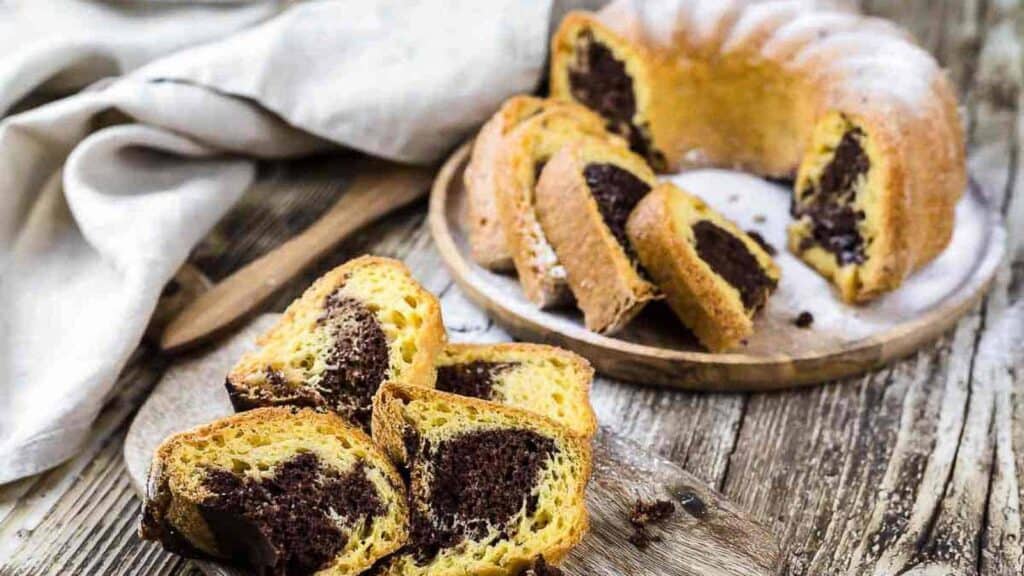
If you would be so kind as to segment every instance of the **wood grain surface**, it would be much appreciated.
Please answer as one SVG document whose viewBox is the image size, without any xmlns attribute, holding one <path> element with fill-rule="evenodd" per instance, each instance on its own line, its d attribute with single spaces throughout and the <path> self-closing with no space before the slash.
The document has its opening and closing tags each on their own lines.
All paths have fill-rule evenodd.
<svg viewBox="0 0 1024 576">
<path fill-rule="evenodd" d="M 755 318 L 755 332 L 738 352 L 710 353 L 701 350 L 686 333 L 674 316 L 662 306 L 651 305 L 620 332 L 611 337 L 586 330 L 581 313 L 571 307 L 543 311 L 527 300 L 513 275 L 495 274 L 473 263 L 465 221 L 467 194 L 462 179 L 472 146 L 468 141 L 449 157 L 432 185 L 428 220 L 436 248 L 460 289 L 516 338 L 561 346 L 584 356 L 603 374 L 635 383 L 696 390 L 719 391 L 774 390 L 858 375 L 907 355 L 939 337 L 980 301 L 989 287 L 1005 252 L 1005 231 L 1000 213 L 988 204 L 990 196 L 975 185 L 966 190 L 964 202 L 972 202 L 984 220 L 978 256 L 956 281 L 956 288 L 919 313 L 896 319 L 867 337 L 847 338 L 844 327 L 838 332 L 820 328 L 818 323 L 803 329 L 792 324 L 793 314 L 776 310 L 770 305 Z M 960 246 L 950 246 L 949 250 L 967 250 Z M 858 310 L 850 309 L 851 321 Z M 776 298 L 794 298 L 777 293 Z"/>
<path fill-rule="evenodd" d="M 772 574 L 779 560 L 778 547 L 768 532 L 690 473 L 602 427 L 594 442 L 594 474 L 587 492 L 587 507 L 591 514 L 590 532 L 563 565 L 569 575 L 616 576 L 623 574 L 648 574 L 660 576 L 751 576 Z M 255 348 L 255 339 L 275 322 L 280 315 L 267 314 L 257 318 L 229 339 L 169 368 L 133 421 L 124 443 L 125 463 L 135 490 L 142 495 L 151 458 L 157 446 L 169 435 L 235 413 L 223 384 L 224 376 L 243 353 Z M 628 518 L 638 497 L 645 501 L 666 500 L 675 503 L 677 513 L 650 530 L 659 539 L 641 550 L 629 542 L 633 531 Z M 245 572 L 209 562 L 197 563 L 210 576 L 240 575 Z"/>
<path fill-rule="evenodd" d="M 1020 513 L 1024 495 L 1024 342 L 1024 180 L 1020 168 L 1022 48 L 1024 9 L 1017 0 L 861 0 L 862 8 L 906 25 L 941 60 L 959 86 L 969 131 L 971 172 L 997 196 L 996 203 L 1007 219 L 1008 255 L 988 296 L 936 342 L 892 366 L 859 377 L 808 388 L 770 393 L 697 393 L 646 388 L 602 378 L 595 382 L 593 398 L 600 422 L 695 475 L 753 516 L 778 538 L 783 553 L 777 575 L 917 574 L 1015 576 L 1024 572 Z M 170 362 L 144 345 L 129 363 L 80 455 L 50 472 L 0 487 L 0 573 L 13 575 L 80 574 L 199 576 L 197 566 L 136 537 L 139 505 L 121 454 L 128 423 Z M 353 175 L 345 158 L 323 157 L 264 166 L 259 182 L 192 255 L 190 262 L 216 282 L 302 231 L 332 205 Z M 460 321 L 447 326 L 458 340 L 487 341 L 502 337 L 491 321 L 454 286 L 430 240 L 423 203 L 400 211 L 357 234 L 267 302 L 267 310 L 281 310 L 323 271 L 365 252 L 401 258 L 430 290 L 441 295 L 445 312 L 458 309 Z"/>
<path fill-rule="evenodd" d="M 266 254 L 249 263 L 199 296 L 168 322 L 158 343 L 162 352 L 176 352 L 199 345 L 221 335 L 257 310 L 280 288 L 330 252 L 353 233 L 379 218 L 411 203 L 425 194 L 433 171 L 425 168 L 404 166 L 380 161 L 361 161 L 356 168 L 358 175 L 338 201 L 307 229 Z"/>
</svg>

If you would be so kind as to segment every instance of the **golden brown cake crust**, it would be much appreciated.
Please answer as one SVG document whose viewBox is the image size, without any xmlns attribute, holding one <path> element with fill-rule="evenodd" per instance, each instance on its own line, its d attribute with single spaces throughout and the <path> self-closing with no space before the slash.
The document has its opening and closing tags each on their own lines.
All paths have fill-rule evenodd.
<svg viewBox="0 0 1024 576">
<path fill-rule="evenodd" d="M 526 119 L 549 107 L 552 101 L 526 95 L 518 95 L 511 98 L 483 125 L 474 142 L 471 158 L 464 173 L 464 181 L 467 193 L 467 221 L 469 228 L 469 243 L 473 259 L 483 267 L 497 271 L 512 271 L 514 267 L 509 246 L 499 219 L 495 188 L 494 164 L 500 151 L 502 142 L 509 132 Z"/>
<path fill-rule="evenodd" d="M 752 311 L 745 308 L 737 291 L 715 275 L 684 237 L 685 231 L 679 229 L 672 211 L 673 196 L 684 193 L 670 184 L 662 184 L 650 192 L 634 210 L 627 224 L 627 232 L 645 268 L 661 289 L 673 311 L 711 352 L 725 351 L 734 347 L 753 332 Z M 767 276 L 777 281 L 779 273 L 767 254 L 747 238 L 743 240 L 746 246 L 766 268 Z M 732 228 L 730 233 L 743 234 L 739 230 Z"/>
<path fill-rule="evenodd" d="M 853 269 L 834 271 L 831 266 L 811 264 L 836 284 L 844 301 L 864 302 L 899 286 L 906 277 L 935 258 L 951 241 L 956 205 L 966 185 L 965 142 L 953 86 L 933 58 L 910 41 L 909 35 L 883 20 L 798 7 L 789 2 L 722 2 L 717 4 L 696 0 L 679 0 L 658 5 L 658 10 L 640 1 L 618 0 L 595 14 L 575 12 L 567 16 L 552 40 L 551 83 L 553 97 L 574 99 L 569 79 L 577 39 L 584 30 L 610 45 L 633 79 L 637 109 L 634 119 L 646 125 L 652 147 L 663 154 L 671 171 L 682 166 L 733 166 L 768 176 L 791 177 L 807 162 L 816 126 L 830 115 L 841 114 L 863 130 L 877 152 L 878 189 L 865 196 L 878 208 L 866 261 Z M 792 231 L 791 246 L 802 240 Z"/>
<path fill-rule="evenodd" d="M 226 557 L 225 553 L 218 549 L 214 535 L 198 508 L 205 494 L 199 489 L 172 488 L 172 467 L 181 465 L 172 455 L 182 446 L 208 446 L 204 450 L 224 449 L 222 445 L 218 446 L 214 437 L 265 431 L 270 427 L 287 428 L 288 424 L 298 421 L 318 433 L 338 440 L 335 449 L 356 450 L 361 447 L 360 456 L 352 455 L 353 462 L 365 462 L 384 475 L 385 484 L 394 497 L 386 502 L 388 527 L 388 540 L 376 544 L 368 555 L 347 553 L 333 560 L 318 573 L 326 576 L 358 573 L 370 567 L 376 560 L 396 551 L 403 545 L 407 537 L 407 509 L 404 497 L 404 482 L 390 461 L 377 449 L 368 435 L 333 413 L 304 408 L 268 407 L 236 414 L 167 438 L 155 451 L 148 475 L 140 534 L 143 539 L 160 541 L 169 551 L 190 557 Z"/>
<path fill-rule="evenodd" d="M 503 140 L 500 152 L 494 166 L 499 215 L 511 252 L 520 283 L 527 298 L 541 308 L 553 307 L 571 302 L 571 296 L 565 277 L 565 272 L 544 234 L 536 216 L 534 190 L 539 168 L 565 144 L 586 136 L 611 138 L 604 129 L 604 119 L 580 105 L 556 107 L 524 121 Z"/>
<path fill-rule="evenodd" d="M 589 330 L 612 335 L 625 326 L 649 301 L 658 297 L 657 289 L 642 277 L 619 241 L 611 232 L 584 177 L 584 171 L 588 164 L 602 164 L 614 166 L 635 176 L 649 187 L 655 183 L 654 175 L 643 160 L 619 146 L 598 141 L 582 140 L 565 147 L 549 161 L 542 174 L 536 190 L 537 212 L 542 228 L 566 271 L 567 280 Z"/>
<path fill-rule="evenodd" d="M 514 576 L 539 552 L 554 565 L 560 563 L 581 540 L 590 528 L 584 502 L 586 484 L 592 472 L 591 450 L 588 439 L 569 433 L 564 427 L 545 417 L 534 413 L 490 402 L 421 387 L 388 383 L 381 387 L 374 404 L 373 438 L 396 463 L 406 464 L 408 460 L 405 438 L 406 428 L 410 426 L 404 415 L 404 404 L 419 401 L 450 406 L 444 411 L 450 420 L 458 417 L 454 414 L 472 413 L 487 422 L 490 429 L 494 426 L 526 429 L 536 431 L 565 443 L 580 460 L 582 480 L 563 505 L 583 513 L 572 515 L 574 519 L 556 545 L 537 551 L 518 565 L 507 565 L 509 552 L 501 552 L 503 566 L 496 564 L 488 567 L 488 573 L 497 576 Z M 407 573 L 395 564 L 386 564 L 382 573 L 396 576 Z M 467 573 L 468 566 L 462 566 L 460 573 Z M 424 573 L 416 569 L 417 574 Z"/>
<path fill-rule="evenodd" d="M 257 339 L 257 349 L 243 355 L 228 374 L 226 385 L 235 407 L 240 410 L 269 405 L 303 405 L 326 406 L 324 396 L 309 388 L 325 371 L 327 348 L 333 344 L 323 322 L 325 305 L 336 294 L 357 300 L 376 319 L 387 347 L 384 379 L 407 381 L 430 387 L 434 377 L 434 359 L 447 340 L 438 299 L 418 283 L 404 264 L 394 259 L 372 256 L 363 256 L 349 261 L 323 275 L 289 306 L 275 325 Z M 279 398 L 282 385 L 289 393 Z M 277 374 L 272 382 L 268 369 Z"/>
</svg>

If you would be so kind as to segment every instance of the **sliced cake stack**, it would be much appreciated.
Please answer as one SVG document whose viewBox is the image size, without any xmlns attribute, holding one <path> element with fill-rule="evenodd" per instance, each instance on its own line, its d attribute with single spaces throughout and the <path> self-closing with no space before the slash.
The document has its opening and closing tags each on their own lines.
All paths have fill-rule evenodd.
<svg viewBox="0 0 1024 576">
<path fill-rule="evenodd" d="M 447 345 L 438 301 L 398 261 L 363 256 L 325 274 L 286 310 L 285 314 L 231 370 L 225 386 L 238 414 L 167 439 L 153 456 L 141 535 L 161 542 L 168 549 L 187 556 L 216 558 L 270 574 L 354 575 L 367 571 L 377 574 L 519 574 L 532 566 L 559 562 L 586 532 L 587 516 L 582 497 L 590 474 L 590 440 L 597 426 L 588 395 L 593 372 L 587 361 L 560 349 L 533 344 Z"/>
<path fill-rule="evenodd" d="M 754 318 L 778 283 L 779 271 L 768 254 L 744 232 L 690 194 L 670 186 L 660 185 L 647 159 L 630 149 L 636 138 L 624 139 L 606 128 L 628 135 L 619 125 L 575 103 L 518 96 L 509 100 L 483 128 L 474 149 L 465 180 L 469 202 L 470 242 L 476 262 L 495 271 L 506 270 L 504 254 L 508 254 L 527 298 L 543 309 L 575 301 L 589 330 L 605 334 L 618 333 L 652 301 L 665 297 L 673 311 L 708 350 L 718 352 L 735 348 L 754 332 Z M 684 206 L 700 216 L 690 221 L 678 216 Z"/>
</svg>

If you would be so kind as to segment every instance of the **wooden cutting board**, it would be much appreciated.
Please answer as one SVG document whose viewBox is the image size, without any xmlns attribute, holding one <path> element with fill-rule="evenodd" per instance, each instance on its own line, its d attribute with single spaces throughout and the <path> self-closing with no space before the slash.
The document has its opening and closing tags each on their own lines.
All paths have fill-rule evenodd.
<svg viewBox="0 0 1024 576">
<path fill-rule="evenodd" d="M 670 576 L 752 576 L 774 574 L 780 552 L 772 536 L 743 512 L 679 467 L 647 454 L 644 449 L 602 427 L 594 442 L 594 475 L 588 488 L 587 503 L 591 516 L 591 531 L 564 564 L 567 574 L 583 576 Z M 277 315 L 262 315 L 228 340 L 202 353 L 181 359 L 170 368 L 135 418 L 125 440 L 124 455 L 134 488 L 142 494 L 150 458 L 157 445 L 169 435 L 232 413 L 232 409 L 223 385 L 226 372 L 242 353 L 254 347 L 255 337 L 277 320 Z M 627 518 L 636 500 L 670 499 L 677 507 L 670 520 L 652 527 L 651 533 L 661 538 L 642 550 L 628 542 L 633 530 Z M 239 576 L 246 572 L 205 561 L 198 563 L 206 574 L 219 576 Z"/>
</svg>

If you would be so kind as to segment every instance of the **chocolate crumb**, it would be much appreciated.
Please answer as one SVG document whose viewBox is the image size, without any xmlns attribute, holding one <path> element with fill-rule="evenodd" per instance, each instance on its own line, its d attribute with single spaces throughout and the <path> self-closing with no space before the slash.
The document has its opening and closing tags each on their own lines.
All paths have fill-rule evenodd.
<svg viewBox="0 0 1024 576">
<path fill-rule="evenodd" d="M 538 555 L 535 560 L 532 566 L 523 572 L 521 576 L 563 576 L 563 571 L 556 567 L 548 564 L 542 555 Z"/>
<path fill-rule="evenodd" d="M 651 542 L 661 541 L 661 537 L 650 533 L 648 529 L 649 525 L 661 522 L 669 518 L 675 511 L 675 506 L 670 500 L 659 500 L 648 502 L 637 498 L 629 517 L 629 521 L 634 530 L 633 534 L 629 537 L 629 541 L 640 549 L 646 548 Z"/>
<path fill-rule="evenodd" d="M 676 495 L 683 509 L 694 518 L 701 519 L 705 517 L 707 513 L 707 506 L 703 500 L 696 494 L 689 490 L 685 490 Z"/>
<path fill-rule="evenodd" d="M 753 240 L 767 253 L 773 257 L 778 253 L 774 246 L 767 242 L 759 232 L 751 230 L 747 232 L 748 236 Z"/>
<path fill-rule="evenodd" d="M 802 328 L 807 328 L 811 326 L 814 321 L 814 317 L 810 312 L 806 311 L 802 311 L 793 322 L 797 327 Z"/>
</svg>

